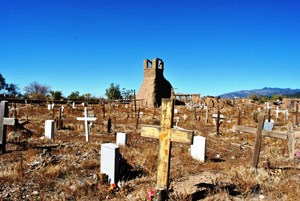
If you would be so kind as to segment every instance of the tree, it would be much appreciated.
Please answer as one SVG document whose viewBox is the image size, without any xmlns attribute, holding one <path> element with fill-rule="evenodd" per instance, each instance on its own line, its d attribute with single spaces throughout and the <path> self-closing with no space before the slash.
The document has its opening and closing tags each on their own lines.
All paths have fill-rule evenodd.
<svg viewBox="0 0 300 201">
<path fill-rule="evenodd" d="M 28 96 L 32 98 L 41 100 L 45 100 L 48 94 L 49 94 L 50 88 L 49 86 L 43 85 L 35 81 L 29 84 L 29 85 L 24 87 L 24 90 Z"/>
<path fill-rule="evenodd" d="M 119 99 L 123 98 L 121 96 L 121 93 L 119 85 L 116 84 L 116 85 L 113 83 L 112 82 L 110 86 L 107 90 L 106 88 L 106 92 L 105 94 L 107 98 L 111 100 Z"/>
<path fill-rule="evenodd" d="M 133 95 L 133 90 L 127 90 L 125 87 L 124 89 L 123 87 L 122 91 L 121 95 L 122 93 L 122 98 L 125 99 L 131 99 Z"/>
<path fill-rule="evenodd" d="M 88 101 L 89 100 L 93 97 L 92 96 L 90 93 L 85 93 L 87 94 L 83 94 L 84 99 Z"/>
<path fill-rule="evenodd" d="M 282 101 L 283 99 L 283 95 L 277 94 L 273 94 L 270 99 L 270 101 L 278 101 L 276 100 Z"/>
<path fill-rule="evenodd" d="M 5 79 L 0 72 L 0 92 L 2 91 L 3 93 L 7 92 L 7 95 L 15 97 L 16 95 L 20 95 L 18 86 L 17 85 L 12 83 L 10 84 L 6 83 Z"/>
<path fill-rule="evenodd" d="M 7 84 L 7 85 L 6 89 L 9 95 L 14 97 L 19 94 L 19 88 L 16 84 L 10 83 L 12 84 Z"/>
<path fill-rule="evenodd" d="M 255 94 L 251 94 L 248 98 L 254 101 L 255 102 L 257 102 L 259 99 L 257 95 Z"/>
<path fill-rule="evenodd" d="M 71 92 L 71 93 L 67 98 L 74 101 L 75 100 L 79 100 L 80 98 L 80 93 L 77 91 L 73 92 Z"/>
<path fill-rule="evenodd" d="M 6 89 L 6 85 L 7 87 L 6 82 L 4 77 L 3 77 L 1 73 L 0 74 L 0 91 Z"/>
<path fill-rule="evenodd" d="M 51 97 L 52 95 L 53 100 L 59 100 L 63 98 L 62 93 L 61 91 L 50 91 Z"/>
</svg>

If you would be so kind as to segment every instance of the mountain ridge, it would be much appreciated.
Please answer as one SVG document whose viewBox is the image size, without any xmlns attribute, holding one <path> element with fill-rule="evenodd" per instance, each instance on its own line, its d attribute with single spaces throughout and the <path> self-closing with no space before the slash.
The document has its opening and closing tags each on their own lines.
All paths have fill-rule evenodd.
<svg viewBox="0 0 300 201">
<path fill-rule="evenodd" d="M 255 94 L 259 96 L 271 96 L 276 94 L 281 95 L 290 95 L 298 93 L 300 93 L 300 89 L 282 88 L 277 88 L 265 87 L 261 89 L 246 90 L 242 90 L 233 92 L 225 93 L 219 96 L 222 98 L 236 98 L 234 97 L 242 98 L 246 98 L 253 94 Z"/>
</svg>

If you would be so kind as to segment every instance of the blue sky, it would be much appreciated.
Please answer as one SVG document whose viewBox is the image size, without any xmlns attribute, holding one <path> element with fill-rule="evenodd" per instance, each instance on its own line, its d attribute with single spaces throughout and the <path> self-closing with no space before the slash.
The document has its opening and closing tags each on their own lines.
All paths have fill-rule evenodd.
<svg viewBox="0 0 300 201">
<path fill-rule="evenodd" d="M 300 12 L 300 2 L 296 0 L 176 0 L 169 1 L 165 0 L 81 0 L 0 0 L 0 72 L 5 78 L 7 83 L 16 83 L 20 89 L 34 81 L 50 86 L 52 90 L 61 91 L 67 97 L 71 92 L 78 91 L 82 94 L 89 93 L 97 97 L 104 97 L 105 90 L 112 83 L 119 84 L 120 88 L 133 89 L 138 91 L 143 79 L 143 59 L 162 58 L 165 64 L 164 76 L 172 85 L 177 93 L 197 93 L 216 96 L 224 93 L 246 89 L 257 89 L 265 87 L 300 88 Z"/>
</svg>

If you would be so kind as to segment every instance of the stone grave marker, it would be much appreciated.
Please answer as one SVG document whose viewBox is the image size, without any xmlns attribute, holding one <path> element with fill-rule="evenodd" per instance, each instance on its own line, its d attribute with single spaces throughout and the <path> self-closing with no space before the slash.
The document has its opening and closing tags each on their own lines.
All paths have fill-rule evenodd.
<svg viewBox="0 0 300 201">
<path fill-rule="evenodd" d="M 59 115 L 57 119 L 56 120 L 56 128 L 59 130 L 63 128 L 63 122 L 62 118 L 63 108 L 64 110 L 63 106 L 62 106 L 59 111 Z"/>
<path fill-rule="evenodd" d="M 76 109 L 76 105 L 75 104 L 77 103 L 73 102 L 72 105 L 72 109 Z"/>
<path fill-rule="evenodd" d="M 101 155 L 100 172 L 105 174 L 108 175 L 109 182 L 112 183 L 117 184 L 118 181 L 120 176 L 119 174 L 120 172 L 120 159 L 119 146 L 113 143 L 106 143 L 101 145 Z"/>
<path fill-rule="evenodd" d="M 88 111 L 86 106 L 84 109 L 84 117 L 77 117 L 77 120 L 82 121 L 86 122 L 85 123 L 85 127 L 86 141 L 87 143 L 89 140 L 89 125 L 88 127 L 89 121 L 96 121 L 97 118 L 95 117 L 89 117 L 88 115 Z"/>
<path fill-rule="evenodd" d="M 45 123 L 45 137 L 52 140 L 54 139 L 54 120 L 46 120 Z"/>
<path fill-rule="evenodd" d="M 203 162 L 205 161 L 205 146 L 206 138 L 201 136 L 194 136 L 193 139 L 193 144 L 192 144 L 190 149 L 191 155 L 194 159 L 199 160 Z"/>
<path fill-rule="evenodd" d="M 127 133 L 117 132 L 116 140 L 116 144 L 119 145 L 127 146 Z"/>
<path fill-rule="evenodd" d="M 18 119 L 12 118 L 8 118 L 8 102 L 6 101 L 1 101 L 0 108 L 0 153 L 3 154 L 6 152 L 6 133 L 7 125 L 9 125 L 14 126 L 18 124 Z"/>
<path fill-rule="evenodd" d="M 267 120 L 264 122 L 263 129 L 267 131 L 272 131 L 272 130 L 274 126 L 274 120 L 271 119 L 270 121 Z"/>
<path fill-rule="evenodd" d="M 161 122 L 160 126 L 146 125 L 142 126 L 141 131 L 141 136 L 146 137 L 152 138 L 159 139 L 159 152 L 157 174 L 157 180 L 156 189 L 158 193 L 159 200 L 164 198 L 166 196 L 169 185 L 169 181 L 170 163 L 172 142 L 176 142 L 188 144 L 192 144 L 193 131 L 177 129 L 173 128 L 174 104 L 174 100 L 170 99 L 162 99 L 161 111 Z"/>
</svg>

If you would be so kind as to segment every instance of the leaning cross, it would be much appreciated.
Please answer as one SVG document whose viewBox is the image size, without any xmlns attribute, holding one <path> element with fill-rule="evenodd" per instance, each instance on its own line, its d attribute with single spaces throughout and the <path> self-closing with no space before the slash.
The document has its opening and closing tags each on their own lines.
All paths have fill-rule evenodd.
<svg viewBox="0 0 300 201">
<path fill-rule="evenodd" d="M 89 132 L 88 121 L 94 121 L 98 118 L 94 117 L 88 117 L 88 111 L 86 106 L 84 109 L 84 117 L 77 117 L 77 120 L 81 121 L 85 121 L 85 128 L 86 138 L 86 142 L 90 141 L 89 140 Z"/>
<path fill-rule="evenodd" d="M 6 101 L 1 101 L 0 110 L 1 110 L 0 113 L 0 153 L 3 154 L 6 152 L 6 129 L 7 125 L 11 125 L 13 126 L 17 124 L 18 122 L 18 120 L 14 118 L 7 118 L 8 114 L 8 102 Z"/>
<path fill-rule="evenodd" d="M 171 142 L 179 142 L 188 144 L 192 144 L 193 135 L 193 131 L 186 130 L 182 129 L 177 129 L 173 128 L 174 101 L 170 99 L 162 99 L 162 103 L 161 124 L 160 126 L 146 125 L 142 126 L 141 131 L 141 136 L 146 137 L 152 138 L 159 139 L 159 152 L 157 174 L 157 183 L 156 188 L 161 190 L 162 189 L 166 191 L 168 189 L 169 181 L 170 160 L 171 156 Z"/>
</svg>

